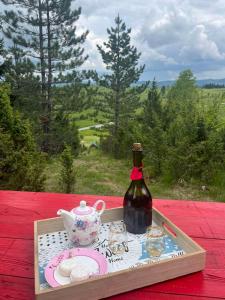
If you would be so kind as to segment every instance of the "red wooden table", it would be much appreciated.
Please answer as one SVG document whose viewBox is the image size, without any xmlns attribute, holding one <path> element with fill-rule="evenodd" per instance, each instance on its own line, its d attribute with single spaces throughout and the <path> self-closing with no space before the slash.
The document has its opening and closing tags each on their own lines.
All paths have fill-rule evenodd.
<svg viewBox="0 0 225 300">
<path fill-rule="evenodd" d="M 73 195 L 42 193 L 6 191 L 0 191 L 0 299 L 5 299 L 30 300 L 34 299 L 33 230 L 33 221 L 56 216 L 56 211 L 60 208 L 70 209 L 78 204 L 81 199 L 87 200 L 89 204 L 93 204 L 99 197 L 107 202 L 107 208 L 117 207 L 122 205 L 122 198 L 118 197 L 79 195 Z M 169 218 L 173 222 L 203 247 L 207 250 L 207 254 L 206 267 L 204 271 L 185 276 L 112 297 L 109 299 L 154 299 L 166 300 L 170 299 L 179 300 L 225 299 L 225 204 L 217 203 L 170 200 L 154 200 L 154 206 Z"/>
</svg>

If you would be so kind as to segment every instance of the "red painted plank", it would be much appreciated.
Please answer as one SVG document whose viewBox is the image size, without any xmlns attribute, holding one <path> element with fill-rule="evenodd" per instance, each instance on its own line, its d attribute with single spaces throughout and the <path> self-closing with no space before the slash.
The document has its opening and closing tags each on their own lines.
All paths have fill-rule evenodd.
<svg viewBox="0 0 225 300">
<path fill-rule="evenodd" d="M 219 300 L 222 298 L 212 297 L 202 297 L 186 295 L 168 294 L 158 292 L 154 292 L 147 290 L 148 291 L 141 289 L 131 292 L 125 293 L 104 299 L 111 300 L 135 300 L 139 299 L 144 300 Z"/>
<path fill-rule="evenodd" d="M 7 251 L 3 256 L 1 260 L 0 267 L 0 274 L 16 276 L 31 278 L 34 278 L 34 252 L 34 248 L 33 241 L 29 240 L 22 240 L 18 239 L 16 240 L 12 240 L 11 244 Z M 0 244 L 2 243 L 2 239 L 0 239 Z"/>
<path fill-rule="evenodd" d="M 184 295 L 192 295 L 196 297 L 200 296 L 203 297 L 212 297 L 225 298 L 225 240 L 201 239 L 194 239 L 207 250 L 207 254 L 206 267 L 204 271 L 182 277 L 162 283 L 157 284 L 140 290 L 141 291 L 148 295 L 153 292 L 156 293 L 160 293 Z M 33 278 L 33 245 L 32 241 L 26 240 L 15 240 L 11 247 L 8 250 L 1 262 L 0 269 L 0 274 Z M 132 292 L 129 296 L 133 296 Z M 139 293 L 139 290 L 134 293 Z"/>
<path fill-rule="evenodd" d="M 33 280 L 24 278 L 20 278 L 5 276 L 0 275 L 0 300 L 10 299 L 15 300 L 34 300 L 34 285 Z M 151 299 L 156 300 L 210 300 L 218 300 L 222 298 L 195 297 L 195 296 L 191 297 L 187 295 L 182 295 L 170 294 L 160 293 L 148 291 L 143 291 L 143 289 L 139 289 L 131 293 L 125 293 L 111 297 L 105 299 L 110 300 L 127 300 L 136 299 L 147 300 Z"/>
<path fill-rule="evenodd" d="M 13 244 L 14 240 L 5 238 L 4 239 L 0 239 L 0 262 L 1 260 L 4 256 L 11 245 Z"/>
<path fill-rule="evenodd" d="M 155 200 L 154 203 L 155 207 L 159 209 L 163 213 L 173 222 L 190 236 L 201 237 L 213 238 L 220 239 L 225 239 L 225 226 L 223 226 L 225 218 L 225 203 L 205 202 L 184 201 L 164 200 Z"/>
<path fill-rule="evenodd" d="M 56 211 L 60 208 L 70 209 L 78 205 L 79 201 L 83 199 L 87 201 L 92 206 L 97 199 L 101 198 L 107 202 L 107 207 L 110 208 L 122 205 L 122 199 L 118 197 L 112 197 L 88 195 L 72 195 L 43 193 L 21 192 L 8 191 L 10 192 L 0 191 L 0 201 L 1 205 L 0 210 L 0 237 L 22 238 L 33 239 L 33 221 L 46 218 L 56 217 Z"/>
<path fill-rule="evenodd" d="M 0 235 L 1 237 L 24 238 L 33 239 L 33 228 L 32 224 L 34 220 L 52 217 L 56 217 L 56 211 L 60 208 L 70 209 L 78 204 L 81 199 L 87 200 L 91 206 L 98 198 L 103 198 L 107 203 L 108 208 L 116 207 L 122 205 L 122 197 L 114 197 L 90 195 L 72 195 L 48 193 L 17 192 L 11 191 L 0 191 L 0 199 L 1 203 L 0 214 L 1 215 L 0 222 L 1 230 Z M 225 226 L 220 226 L 225 218 L 225 204 L 221 203 L 216 203 L 170 200 L 155 200 L 154 205 L 190 236 L 225 239 Z"/>
<path fill-rule="evenodd" d="M 98 199 L 108 200 L 110 204 L 110 207 L 116 207 L 122 204 L 122 197 L 110 196 L 87 195 L 71 194 L 48 193 L 30 192 L 6 191 L 0 191 L 0 203 L 14 207 L 18 207 L 18 209 L 27 211 L 28 206 L 32 214 L 40 215 L 39 209 L 44 215 L 48 212 L 48 208 L 53 209 L 63 204 L 66 209 L 72 208 L 77 205 L 79 200 L 85 200 L 89 203 L 92 204 Z M 0 215 L 2 210 L 1 208 Z"/>
<path fill-rule="evenodd" d="M 225 240 L 200 239 L 194 239 L 207 250 L 206 265 L 204 271 L 189 275 L 154 285 L 150 287 L 151 291 L 160 292 L 191 295 L 196 296 L 212 297 L 225 298 Z"/>
<path fill-rule="evenodd" d="M 199 238 L 194 238 L 195 241 L 200 245 L 207 251 L 206 256 L 206 268 L 207 272 L 213 272 L 213 270 L 221 270 L 223 273 L 225 270 L 225 240 L 204 239 Z M 225 285 L 224 287 L 224 294 L 225 292 Z"/>
<path fill-rule="evenodd" d="M 4 300 L 8 299 L 13 300 L 33 300 L 34 298 L 34 280 L 32 279 L 23 278 L 6 276 L 0 275 L 0 300 Z"/>
</svg>

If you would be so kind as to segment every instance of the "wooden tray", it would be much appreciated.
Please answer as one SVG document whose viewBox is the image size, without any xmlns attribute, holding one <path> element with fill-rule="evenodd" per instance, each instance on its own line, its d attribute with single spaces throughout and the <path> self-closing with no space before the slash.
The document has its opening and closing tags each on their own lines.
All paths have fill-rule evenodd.
<svg viewBox="0 0 225 300">
<path fill-rule="evenodd" d="M 107 274 L 106 275 L 86 280 L 79 283 L 75 283 L 55 288 L 51 288 L 40 290 L 39 273 L 38 260 L 39 262 L 38 251 L 38 236 L 44 234 L 64 230 L 63 222 L 61 217 L 43 220 L 34 222 L 34 245 L 35 267 L 35 295 L 37 300 L 50 300 L 92 299 L 98 299 L 114 295 L 170 279 L 202 270 L 205 265 L 205 250 L 201 247 L 183 232 L 168 219 L 156 209 L 153 209 L 153 219 L 156 223 L 164 226 L 166 231 L 181 248 L 185 251 L 184 255 L 175 257 L 172 259 L 168 259 L 158 262 L 152 264 L 139 266 L 134 268 Z M 101 218 L 103 223 L 114 221 L 121 220 L 123 215 L 123 208 L 110 209 L 105 211 Z"/>
</svg>

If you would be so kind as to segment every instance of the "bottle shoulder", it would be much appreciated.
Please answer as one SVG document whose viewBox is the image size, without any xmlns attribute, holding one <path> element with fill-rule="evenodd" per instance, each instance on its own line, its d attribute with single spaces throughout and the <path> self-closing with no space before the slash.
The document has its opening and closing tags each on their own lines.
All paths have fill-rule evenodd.
<svg viewBox="0 0 225 300">
<path fill-rule="evenodd" d="M 127 192 L 126 192 L 124 197 L 126 198 L 127 196 L 136 195 L 143 195 L 149 197 L 151 200 L 152 198 L 150 191 L 144 181 L 145 180 L 132 180 L 128 188 Z"/>
</svg>

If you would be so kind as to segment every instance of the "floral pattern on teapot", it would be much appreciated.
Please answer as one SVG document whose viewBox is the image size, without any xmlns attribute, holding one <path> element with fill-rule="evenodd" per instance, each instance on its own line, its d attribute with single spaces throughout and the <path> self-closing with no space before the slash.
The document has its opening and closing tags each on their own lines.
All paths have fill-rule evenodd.
<svg viewBox="0 0 225 300">
<path fill-rule="evenodd" d="M 96 224 L 98 224 L 98 219 L 96 218 L 94 222 L 92 222 L 85 220 L 77 219 L 75 223 L 75 225 L 78 229 L 86 231 L 85 230 L 95 225 Z"/>
<path fill-rule="evenodd" d="M 101 223 L 100 217 L 103 212 L 105 208 L 105 202 L 102 200 L 98 200 L 93 207 L 86 206 L 86 201 L 81 201 L 79 207 L 73 209 L 69 212 L 61 209 L 56 213 L 62 216 L 64 224 L 64 226 L 68 233 L 70 240 L 79 245 L 84 246 L 89 244 L 93 242 L 97 237 L 98 233 Z M 97 206 L 102 203 L 102 207 L 101 211 L 97 211 Z"/>
</svg>

